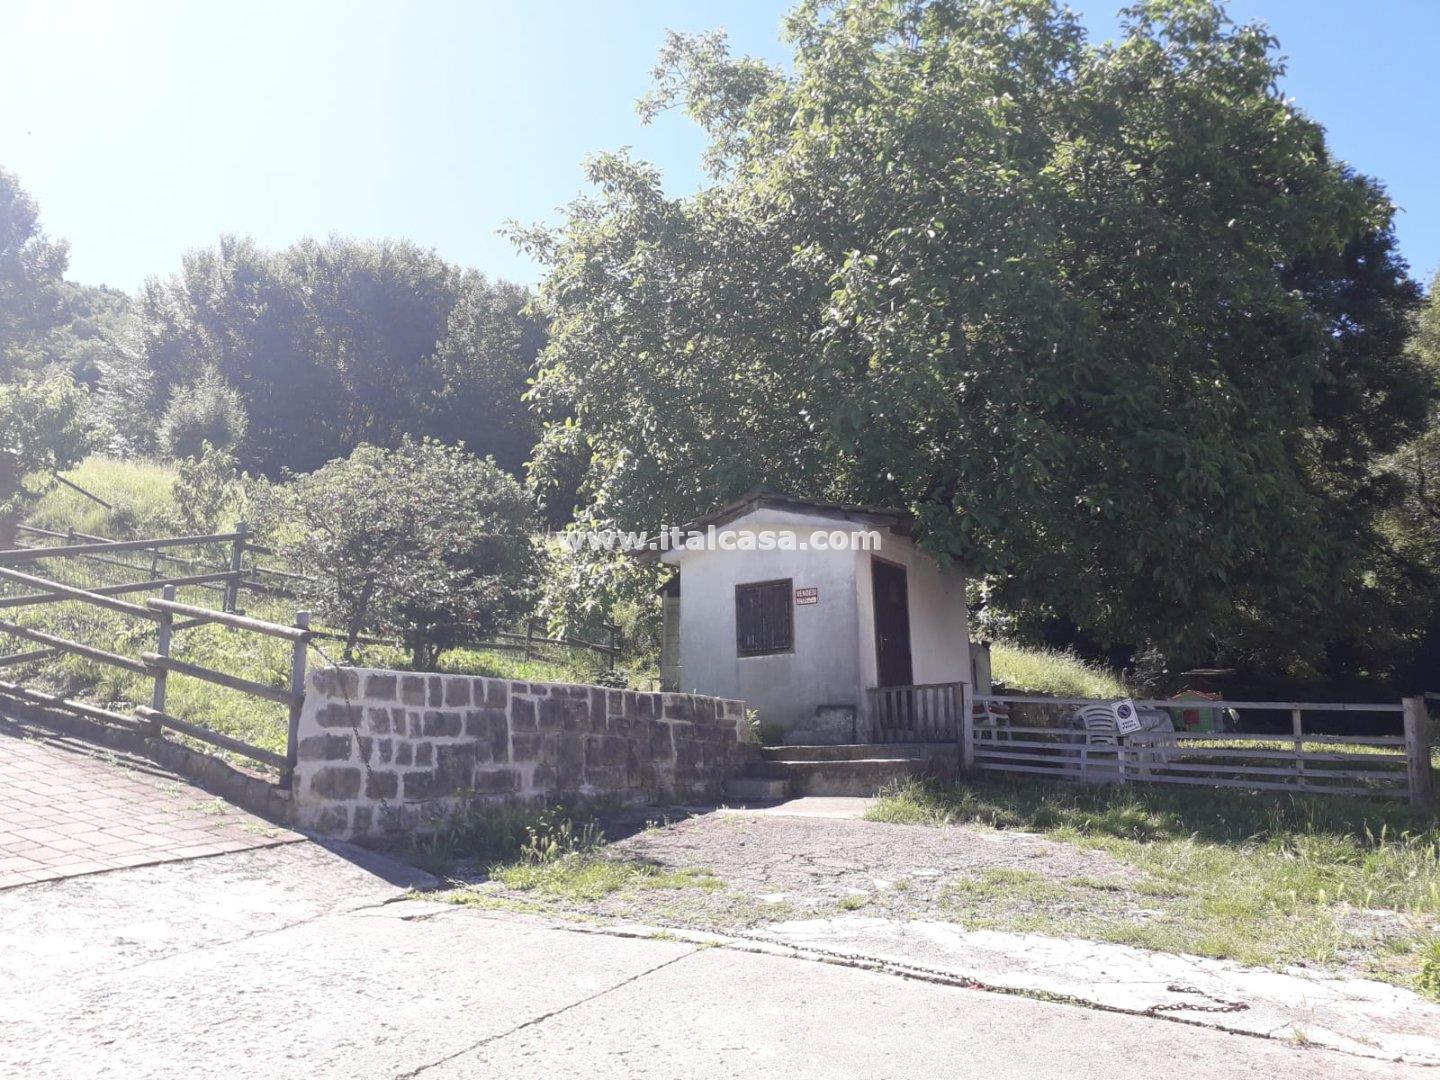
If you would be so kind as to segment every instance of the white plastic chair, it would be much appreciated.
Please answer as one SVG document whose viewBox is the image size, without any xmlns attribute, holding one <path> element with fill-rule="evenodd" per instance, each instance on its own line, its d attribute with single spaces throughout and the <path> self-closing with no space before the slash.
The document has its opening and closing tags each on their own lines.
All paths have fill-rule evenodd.
<svg viewBox="0 0 1440 1080">
<path fill-rule="evenodd" d="M 1001 703 L 976 701 L 972 707 L 973 728 L 977 739 L 984 739 L 990 741 L 998 741 L 1004 729 L 1010 723 L 1010 710 L 1008 705 Z"/>
</svg>

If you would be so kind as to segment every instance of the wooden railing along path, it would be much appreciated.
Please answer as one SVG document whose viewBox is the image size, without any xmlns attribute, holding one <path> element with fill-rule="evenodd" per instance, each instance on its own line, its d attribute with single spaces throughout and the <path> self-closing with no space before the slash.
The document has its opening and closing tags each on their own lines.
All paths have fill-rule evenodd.
<svg viewBox="0 0 1440 1080">
<path fill-rule="evenodd" d="M 312 637 L 308 612 L 296 612 L 294 626 L 244 616 L 233 609 L 240 588 L 254 588 L 238 554 L 228 569 L 84 588 L 13 568 L 45 560 L 99 556 L 107 563 L 136 571 L 136 565 L 111 557 L 128 552 L 150 552 L 154 570 L 162 555 L 174 566 L 190 562 L 167 553 L 172 549 L 203 544 L 229 543 L 241 554 L 247 542 L 244 528 L 231 533 L 125 541 L 101 541 L 0 551 L 0 579 L 27 590 L 20 594 L 0 597 L 0 609 L 6 612 L 62 603 L 78 603 L 155 624 L 155 647 L 134 657 L 0 617 L 0 633 L 43 647 L 0 657 L 0 669 L 70 654 L 153 680 L 150 705 L 135 707 L 133 715 L 25 687 L 15 682 L 0 681 L 0 695 L 123 727 L 138 728 L 156 737 L 171 730 L 279 770 L 280 787 L 288 788 L 296 759 L 296 733 L 304 696 L 307 644 Z M 288 715 L 286 751 L 282 754 L 171 714 L 166 710 L 168 679 L 172 673 L 194 678 L 287 707 Z M 293 644 L 288 686 L 277 687 L 171 657 L 172 634 L 180 628 L 214 623 L 238 631 L 285 639 Z M 207 585 L 222 582 L 227 611 L 177 601 L 178 587 Z M 161 594 L 137 603 L 119 597 L 158 589 Z"/>
</svg>

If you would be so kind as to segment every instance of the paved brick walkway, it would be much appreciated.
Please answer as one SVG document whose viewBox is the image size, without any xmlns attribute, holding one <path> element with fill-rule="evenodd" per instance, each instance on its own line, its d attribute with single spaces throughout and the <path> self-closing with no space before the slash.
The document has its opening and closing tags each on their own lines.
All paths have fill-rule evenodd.
<svg viewBox="0 0 1440 1080">
<path fill-rule="evenodd" d="M 245 812 L 149 762 L 133 759 L 58 738 L 34 738 L 32 732 L 0 718 L 0 888 L 121 868 L 230 852 L 304 839 Z"/>
</svg>

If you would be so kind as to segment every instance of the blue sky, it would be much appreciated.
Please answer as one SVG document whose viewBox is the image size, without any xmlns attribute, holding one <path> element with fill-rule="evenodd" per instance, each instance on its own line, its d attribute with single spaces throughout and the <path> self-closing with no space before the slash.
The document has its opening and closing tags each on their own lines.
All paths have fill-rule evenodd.
<svg viewBox="0 0 1440 1080">
<path fill-rule="evenodd" d="M 329 233 L 410 238 L 493 275 L 533 282 L 537 269 L 495 232 L 506 219 L 547 220 L 581 188 L 580 162 L 592 151 L 627 145 L 662 168 L 671 192 L 691 191 L 699 181 L 700 134 L 674 113 L 646 128 L 633 113 L 666 29 L 727 28 L 735 50 L 781 60 L 778 26 L 788 3 L 771 0 L 535 0 L 511 3 L 453 0 L 128 1 L 5 0 L 6 50 L 0 74 L 0 164 L 15 172 L 40 204 L 48 232 L 71 241 L 71 277 L 131 289 L 149 275 L 174 272 L 184 249 L 213 243 L 222 232 L 248 233 L 270 247 Z M 1400 246 L 1417 274 L 1428 280 L 1440 267 L 1440 114 L 1434 89 L 1434 44 L 1440 40 L 1440 1 L 1426 0 L 1235 0 L 1234 16 L 1267 20 L 1291 62 L 1285 90 L 1329 129 L 1332 147 L 1356 167 L 1385 181 L 1400 206 Z M 1098 37 L 1112 34 L 1118 0 L 1075 0 Z"/>
</svg>

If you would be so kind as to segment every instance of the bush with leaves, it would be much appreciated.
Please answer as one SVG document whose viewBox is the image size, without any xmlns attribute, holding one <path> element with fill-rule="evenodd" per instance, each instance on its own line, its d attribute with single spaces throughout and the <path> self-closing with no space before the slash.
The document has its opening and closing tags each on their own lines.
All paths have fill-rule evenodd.
<svg viewBox="0 0 1440 1080">
<path fill-rule="evenodd" d="M 205 441 L 198 455 L 181 457 L 176 466 L 177 476 L 172 489 L 179 526 L 188 534 L 212 533 L 245 518 L 246 494 L 243 478 L 238 470 L 235 457 L 228 449 L 218 448 Z"/>
<path fill-rule="evenodd" d="M 193 383 L 175 388 L 161 417 L 158 429 L 159 446 L 168 456 L 199 459 L 207 446 L 230 452 L 242 442 L 248 426 L 242 395 L 229 387 L 215 370 L 209 368 Z"/>
<path fill-rule="evenodd" d="M 87 394 L 66 375 L 46 379 L 28 378 L 9 383 L 0 383 L 0 550 L 15 547 L 15 526 L 23 510 L 49 486 L 55 473 L 80 461 L 88 447 L 89 435 L 82 418 Z"/>
<path fill-rule="evenodd" d="M 358 636 L 367 631 L 405 637 L 415 668 L 432 668 L 444 648 L 490 636 L 529 609 L 537 559 L 534 504 L 518 482 L 489 459 L 477 459 L 462 447 L 406 438 L 395 450 L 366 445 L 289 484 L 280 496 L 288 502 L 292 526 L 282 533 L 281 550 L 295 570 L 311 579 L 300 584 L 299 593 L 321 619 L 338 627 L 346 634 L 345 657 L 351 659 Z"/>
</svg>

